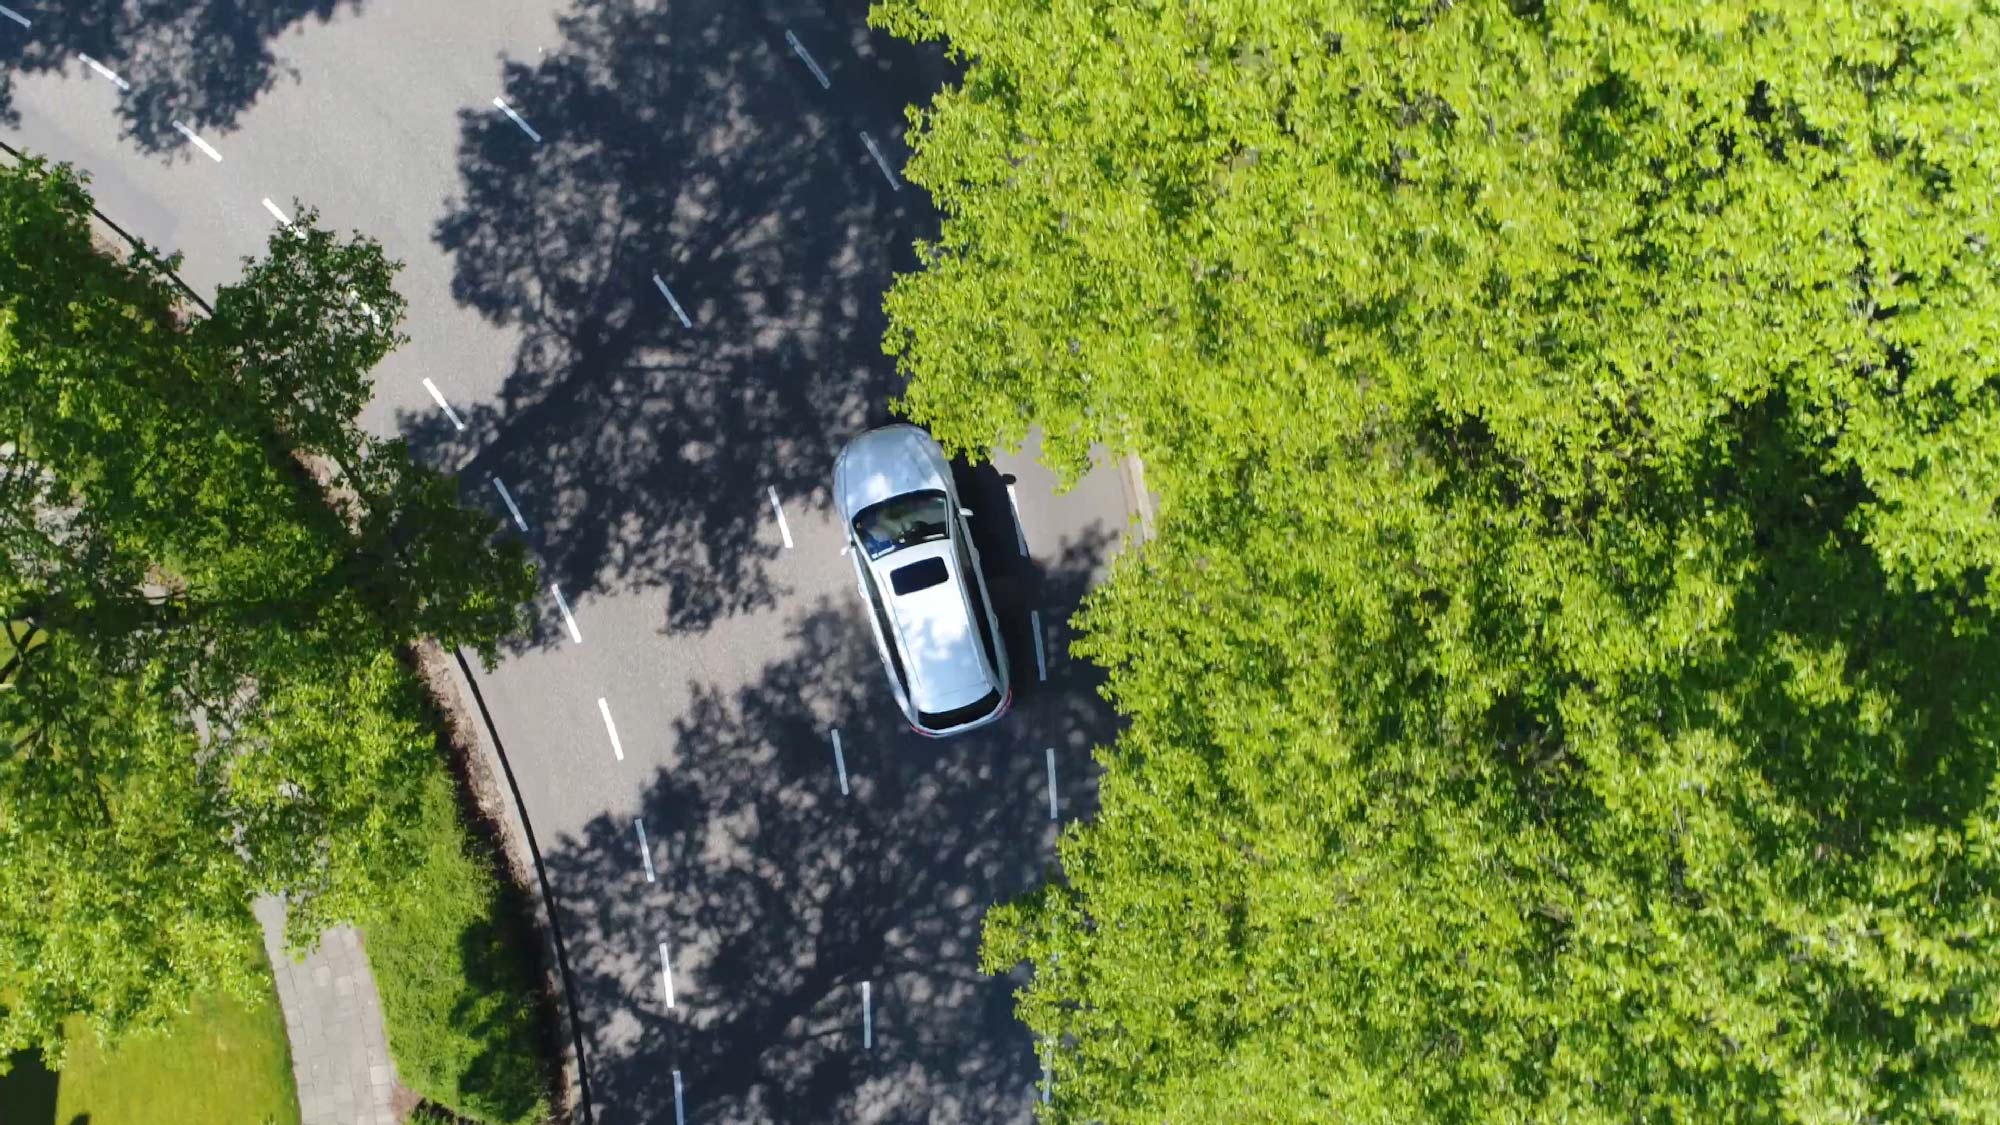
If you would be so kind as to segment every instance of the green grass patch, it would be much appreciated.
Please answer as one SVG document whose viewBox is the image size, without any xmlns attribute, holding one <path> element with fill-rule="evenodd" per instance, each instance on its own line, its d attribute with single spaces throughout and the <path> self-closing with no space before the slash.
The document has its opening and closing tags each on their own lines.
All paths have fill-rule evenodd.
<svg viewBox="0 0 2000 1125">
<path fill-rule="evenodd" d="M 114 1049 L 103 1049 L 77 1019 L 70 1022 L 66 1061 L 60 1074 L 50 1074 L 32 1053 L 14 1056 L 15 1070 L 0 1083 L 0 1121 L 8 1125 L 66 1125 L 83 1120 L 92 1125 L 170 1125 L 239 1121 L 248 1125 L 297 1125 L 300 1118 L 285 1027 L 267 967 L 262 994 L 249 1003 L 222 995 L 198 998 L 190 1011 L 156 1032 L 131 1035 Z"/>
<path fill-rule="evenodd" d="M 548 1118 L 546 1053 L 537 1039 L 541 999 L 526 937 L 513 928 L 523 916 L 517 893 L 497 876 L 493 856 L 463 826 L 453 782 L 442 761 L 425 782 L 421 805 L 424 860 L 404 896 L 364 922 L 369 960 L 380 990 L 390 1049 L 402 1082 L 426 1098 L 465 1117 L 495 1125 L 528 1125 Z"/>
</svg>

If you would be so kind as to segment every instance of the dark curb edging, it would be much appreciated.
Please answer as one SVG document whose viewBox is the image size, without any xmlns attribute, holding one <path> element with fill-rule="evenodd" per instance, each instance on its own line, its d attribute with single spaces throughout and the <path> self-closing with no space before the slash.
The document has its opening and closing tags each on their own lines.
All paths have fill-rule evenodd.
<svg viewBox="0 0 2000 1125">
<path fill-rule="evenodd" d="M 555 912 L 557 901 L 532 829 L 518 782 L 499 740 L 492 717 L 462 649 L 446 655 L 434 641 L 426 640 L 419 647 L 420 662 L 444 672 L 444 676 L 425 676 L 440 708 L 449 717 L 470 775 L 466 782 L 499 829 L 499 843 L 512 881 L 525 890 L 532 879 L 539 892 L 525 895 L 533 904 L 536 926 L 543 939 L 543 990 L 555 1000 L 570 1033 L 561 1054 L 557 1087 L 559 1118 L 583 1125 L 595 1125 L 578 1003 L 568 961 L 565 941 Z M 503 780 L 510 800 L 498 799 L 499 782 Z"/>
</svg>

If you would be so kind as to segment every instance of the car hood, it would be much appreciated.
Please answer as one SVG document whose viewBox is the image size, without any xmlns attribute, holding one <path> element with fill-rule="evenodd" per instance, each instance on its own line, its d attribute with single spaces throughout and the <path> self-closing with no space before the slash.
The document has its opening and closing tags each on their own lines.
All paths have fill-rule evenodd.
<svg viewBox="0 0 2000 1125">
<path fill-rule="evenodd" d="M 910 675 L 910 700 L 918 711 L 938 713 L 973 704 L 994 689 L 979 653 L 980 642 L 961 587 L 971 577 L 960 573 L 948 540 L 896 551 L 874 563 L 879 587 L 888 595 L 890 616 L 902 645 Z M 942 558 L 951 575 L 949 580 L 904 596 L 891 593 L 890 571 L 927 558 Z"/>
<path fill-rule="evenodd" d="M 835 500 L 845 520 L 849 521 L 865 507 L 909 492 L 944 489 L 947 469 L 938 446 L 923 430 L 911 425 L 893 425 L 862 434 L 847 445 L 837 461 L 835 476 Z"/>
</svg>

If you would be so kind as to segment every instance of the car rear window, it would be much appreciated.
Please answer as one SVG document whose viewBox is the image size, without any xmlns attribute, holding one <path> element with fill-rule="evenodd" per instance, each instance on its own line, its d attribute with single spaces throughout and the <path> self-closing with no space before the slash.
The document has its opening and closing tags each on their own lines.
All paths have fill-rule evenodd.
<svg viewBox="0 0 2000 1125">
<path fill-rule="evenodd" d="M 936 586 L 946 581 L 948 577 L 948 570 L 942 558 L 933 557 L 905 565 L 892 571 L 890 575 L 892 588 L 897 596 L 906 595 Z"/>
<path fill-rule="evenodd" d="M 931 730 L 947 730 L 985 717 L 998 708 L 1003 700 L 1001 694 L 995 689 L 973 704 L 944 712 L 918 712 L 918 722 L 925 728 Z"/>
</svg>

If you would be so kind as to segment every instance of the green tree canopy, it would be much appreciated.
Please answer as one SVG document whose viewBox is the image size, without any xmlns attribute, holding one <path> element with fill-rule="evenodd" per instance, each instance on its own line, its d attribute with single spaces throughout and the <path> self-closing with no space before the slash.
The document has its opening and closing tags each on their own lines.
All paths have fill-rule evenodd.
<svg viewBox="0 0 2000 1125">
<path fill-rule="evenodd" d="M 1530 1120 L 1992 1120 L 2000 1116 L 2000 652 L 1992 577 L 2000 550 L 2000 12 L 1983 2 L 1356 3 L 883 0 L 875 19 L 907 37 L 944 39 L 966 65 L 963 82 L 918 114 L 910 179 L 934 192 L 947 218 L 923 268 L 892 290 L 888 345 L 911 380 L 901 407 L 961 450 L 1045 427 L 1057 462 L 1074 471 L 1093 440 L 1144 454 L 1164 502 L 1159 534 L 1088 605 L 1085 643 L 1131 725 L 1103 755 L 1102 815 L 1065 835 L 1058 879 L 988 917 L 988 966 L 1034 965 L 1019 1012 L 1054 1047 L 1053 1117 L 1078 1121 Z"/>
<path fill-rule="evenodd" d="M 515 625 L 533 581 L 518 545 L 495 546 L 490 518 L 459 507 L 452 483 L 414 464 L 401 444 L 365 437 L 356 424 L 372 367 L 398 343 L 403 304 L 390 285 L 396 270 L 373 241 L 320 230 L 310 210 L 217 298 L 213 317 L 184 319 L 170 261 L 139 251 L 122 260 L 92 245 L 86 189 L 68 169 L 32 160 L 0 170 L 0 617 L 13 639 L 0 647 L 0 1054 L 29 1043 L 59 1050 L 58 1028 L 74 1013 L 111 1035 L 179 1011 L 194 992 L 243 986 L 259 940 L 246 906 L 255 893 L 291 896 L 297 940 L 380 900 L 418 857 L 408 830 L 435 748 L 398 647 L 422 635 L 483 650 Z M 336 465 L 330 502 L 305 462 Z"/>
</svg>

